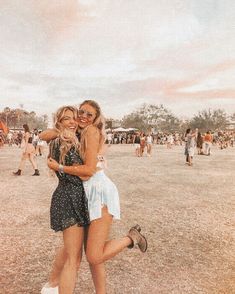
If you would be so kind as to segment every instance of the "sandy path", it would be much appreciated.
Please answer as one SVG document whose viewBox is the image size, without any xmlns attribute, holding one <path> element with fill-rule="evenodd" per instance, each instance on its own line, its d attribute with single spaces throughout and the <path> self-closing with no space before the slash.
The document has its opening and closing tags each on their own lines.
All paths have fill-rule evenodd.
<svg viewBox="0 0 235 294">
<path fill-rule="evenodd" d="M 113 224 L 112 236 L 122 236 L 132 224 L 142 224 L 142 229 L 149 241 L 149 248 L 146 254 L 142 254 L 137 250 L 126 250 L 107 263 L 108 282 L 108 293 L 123 294 L 180 293 L 235 293 L 235 193 L 235 149 L 219 150 L 214 147 L 212 157 L 196 156 L 194 167 L 184 166 L 183 146 L 168 151 L 165 146 L 154 146 L 153 158 L 137 158 L 133 156 L 133 147 L 125 145 L 121 146 L 115 145 L 108 150 L 109 168 L 107 172 L 116 184 L 120 192 L 122 212 L 122 220 Z M 12 172 L 18 165 L 20 152 L 18 148 L 5 146 L 0 152 L 1 219 L 1 255 L 0 259 L 1 269 L 1 293 L 20 294 L 18 293 L 37 294 L 46 280 L 55 251 L 55 247 L 61 243 L 61 235 L 53 233 L 49 227 L 49 214 L 50 198 L 57 182 L 55 178 L 49 176 L 44 158 L 38 158 L 41 177 L 32 177 L 32 167 L 28 164 L 22 177 L 12 177 Z M 84 257 L 79 277 L 76 293 L 94 293 L 88 266 Z"/>
</svg>

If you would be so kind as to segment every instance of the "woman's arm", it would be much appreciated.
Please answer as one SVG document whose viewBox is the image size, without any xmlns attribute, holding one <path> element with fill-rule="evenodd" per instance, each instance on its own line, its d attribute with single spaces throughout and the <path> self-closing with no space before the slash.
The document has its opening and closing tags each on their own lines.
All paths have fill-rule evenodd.
<svg viewBox="0 0 235 294">
<path fill-rule="evenodd" d="M 85 135 L 87 144 L 85 152 L 85 161 L 83 165 L 63 166 L 63 172 L 69 174 L 81 177 L 90 177 L 96 172 L 97 158 L 99 147 L 100 134 L 97 128 L 93 126 L 90 126 L 87 131 Z M 48 167 L 56 171 L 59 171 L 59 163 L 54 160 L 50 158 L 48 160 Z"/>
<path fill-rule="evenodd" d="M 59 132 L 55 129 L 48 129 L 44 131 L 39 134 L 39 139 L 43 140 L 44 141 L 48 142 L 58 137 Z"/>
</svg>

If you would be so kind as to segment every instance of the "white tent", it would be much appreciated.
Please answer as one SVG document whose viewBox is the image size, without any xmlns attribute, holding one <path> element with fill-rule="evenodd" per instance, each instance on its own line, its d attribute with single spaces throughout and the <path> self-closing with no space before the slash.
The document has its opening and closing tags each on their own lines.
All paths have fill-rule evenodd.
<svg viewBox="0 0 235 294">
<path fill-rule="evenodd" d="M 135 131 L 139 129 L 136 128 L 128 128 L 127 131 Z"/>
<path fill-rule="evenodd" d="M 115 132 L 127 132 L 130 130 L 120 127 L 112 130 Z"/>
</svg>

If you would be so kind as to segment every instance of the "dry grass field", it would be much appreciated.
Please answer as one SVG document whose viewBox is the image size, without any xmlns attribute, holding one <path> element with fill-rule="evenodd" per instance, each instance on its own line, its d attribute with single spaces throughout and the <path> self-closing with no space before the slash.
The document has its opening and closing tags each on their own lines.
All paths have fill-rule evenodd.
<svg viewBox="0 0 235 294">
<path fill-rule="evenodd" d="M 193 167 L 186 166 L 184 162 L 183 147 L 177 146 L 170 150 L 163 146 L 154 146 L 153 157 L 135 158 L 132 145 L 116 145 L 109 148 L 107 173 L 117 185 L 121 196 L 122 220 L 113 222 L 112 237 L 125 235 L 131 225 L 139 223 L 149 242 L 149 249 L 144 255 L 137 250 L 125 250 L 115 258 L 107 262 L 107 284 L 108 294 L 176 294 L 193 293 L 213 294 L 217 293 L 230 294 L 235 293 L 235 148 L 220 150 L 214 146 L 211 157 L 195 155 Z M 49 226 L 49 216 L 50 198 L 57 182 L 56 178 L 49 176 L 45 158 L 38 158 L 41 177 L 32 177 L 33 170 L 28 162 L 23 176 L 13 177 L 12 172 L 17 169 L 21 152 L 19 148 L 6 146 L 0 150 L 1 228 L 1 251 L 0 264 L 1 278 L 0 294 L 39 294 L 42 285 L 47 281 L 48 273 L 57 247 L 61 244 L 61 234 L 53 232 Z M 94 292 L 91 276 L 85 257 L 82 264 L 75 293 L 89 294 Z"/>
</svg>

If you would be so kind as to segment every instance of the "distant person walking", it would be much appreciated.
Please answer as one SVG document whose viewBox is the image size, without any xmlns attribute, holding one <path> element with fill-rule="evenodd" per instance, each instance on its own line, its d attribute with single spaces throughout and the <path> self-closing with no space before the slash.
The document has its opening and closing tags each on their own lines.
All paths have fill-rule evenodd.
<svg viewBox="0 0 235 294">
<path fill-rule="evenodd" d="M 189 127 L 186 131 L 185 136 L 185 147 L 186 163 L 190 166 L 194 165 L 193 164 L 193 158 L 195 150 L 196 144 L 196 138 L 197 134 L 196 130 L 194 133 Z"/>
<path fill-rule="evenodd" d="M 4 135 L 2 130 L 0 130 L 0 147 L 3 147 L 5 142 L 5 140 Z"/>
<path fill-rule="evenodd" d="M 148 132 L 148 135 L 146 137 L 147 151 L 147 156 L 149 156 L 149 158 L 152 154 L 153 137 L 150 132 L 149 134 Z"/>
<path fill-rule="evenodd" d="M 141 133 L 140 138 L 140 156 L 142 157 L 143 156 L 146 145 L 146 138 L 145 133 Z"/>
<path fill-rule="evenodd" d="M 198 131 L 198 135 L 196 139 L 196 143 L 197 147 L 198 155 L 202 155 L 204 154 L 203 151 L 203 137 L 201 133 L 199 132 Z"/>
<path fill-rule="evenodd" d="M 24 137 L 25 144 L 23 150 L 20 163 L 19 168 L 16 172 L 13 172 L 14 175 L 19 176 L 20 176 L 23 170 L 25 165 L 25 161 L 28 159 L 32 165 L 34 170 L 34 172 L 33 176 L 39 176 L 40 174 L 38 169 L 37 164 L 35 160 L 35 149 L 32 143 L 32 136 L 31 136 L 29 128 L 27 124 L 24 124 L 23 127 L 25 132 Z"/>
<path fill-rule="evenodd" d="M 36 147 L 36 156 L 43 156 L 44 146 L 48 145 L 47 144 L 46 141 L 41 140 L 43 139 L 38 138 L 37 144 Z M 40 135 L 41 131 L 40 132 L 39 130 L 38 135 Z"/>
<path fill-rule="evenodd" d="M 212 136 L 210 131 L 208 130 L 206 133 L 205 137 L 204 138 L 204 146 L 205 150 L 204 154 L 208 156 L 210 156 L 211 152 L 211 148 L 213 139 L 213 136 Z"/>
<path fill-rule="evenodd" d="M 21 131 L 19 131 L 17 135 L 17 144 L 20 149 L 21 147 L 22 142 L 23 138 L 23 135 Z"/>
<path fill-rule="evenodd" d="M 171 133 L 167 135 L 167 149 L 171 149 L 174 143 L 174 139 L 172 134 Z"/>
<path fill-rule="evenodd" d="M 140 157 L 140 134 L 138 131 L 134 136 L 134 140 L 133 138 L 135 150 L 135 155 L 138 157 Z"/>
</svg>

